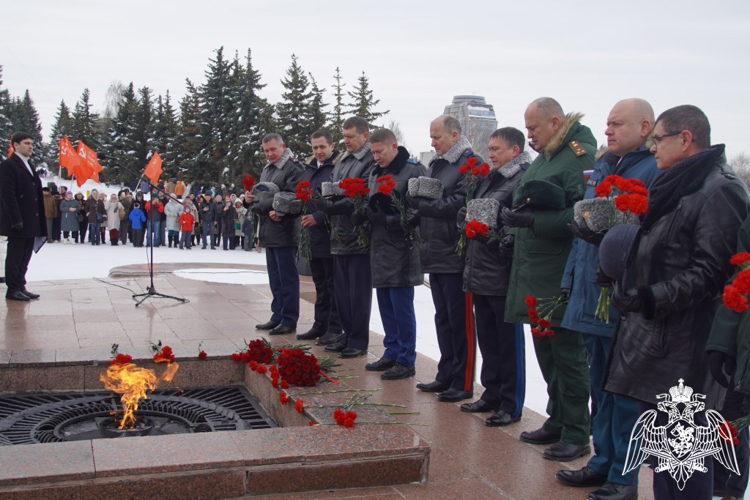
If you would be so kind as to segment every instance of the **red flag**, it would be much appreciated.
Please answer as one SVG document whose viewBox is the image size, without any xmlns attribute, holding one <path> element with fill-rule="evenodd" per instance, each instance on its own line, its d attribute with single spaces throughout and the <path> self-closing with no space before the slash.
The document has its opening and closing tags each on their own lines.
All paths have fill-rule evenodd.
<svg viewBox="0 0 750 500">
<path fill-rule="evenodd" d="M 162 160 L 158 152 L 159 151 L 155 151 L 144 171 L 144 175 L 151 180 L 151 182 L 155 185 L 157 184 L 159 177 L 163 172 L 161 167 L 162 163 Z"/>
<path fill-rule="evenodd" d="M 82 159 L 75 151 L 67 136 L 65 136 L 59 140 L 59 162 L 61 166 L 65 168 L 69 176 L 75 176 L 78 182 L 79 188 L 88 178 L 86 173 L 87 167 Z"/>
<path fill-rule="evenodd" d="M 82 141 L 79 141 L 77 151 L 80 156 L 85 161 L 87 173 L 86 179 L 90 178 L 99 184 L 98 172 L 102 172 L 103 168 L 98 161 L 97 154 Z"/>
</svg>

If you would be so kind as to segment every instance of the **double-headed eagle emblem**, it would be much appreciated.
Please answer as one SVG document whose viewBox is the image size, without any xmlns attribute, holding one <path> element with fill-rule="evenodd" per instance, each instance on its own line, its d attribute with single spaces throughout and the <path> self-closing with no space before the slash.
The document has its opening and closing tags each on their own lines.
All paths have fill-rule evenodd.
<svg viewBox="0 0 750 500">
<path fill-rule="evenodd" d="M 658 410 L 668 414 L 668 422 L 663 426 L 656 425 L 658 411 L 650 410 L 642 414 L 632 430 L 623 475 L 640 466 L 648 456 L 658 458 L 658 464 L 654 471 L 656 473 L 668 471 L 681 491 L 694 471 L 707 472 L 703 459 L 714 457 L 726 468 L 736 474 L 740 474 L 732 441 L 720 436 L 719 426 L 724 426 L 724 434 L 729 436 L 729 429 L 723 416 L 715 410 L 705 410 L 705 404 L 697 400 L 706 398 L 704 394 L 693 393 L 692 388 L 683 384 L 685 380 L 679 379 L 679 385 L 671 388 L 668 394 L 657 395 L 657 399 L 666 399 L 657 404 Z M 694 422 L 694 414 L 705 411 L 707 426 L 697 426 Z"/>
</svg>

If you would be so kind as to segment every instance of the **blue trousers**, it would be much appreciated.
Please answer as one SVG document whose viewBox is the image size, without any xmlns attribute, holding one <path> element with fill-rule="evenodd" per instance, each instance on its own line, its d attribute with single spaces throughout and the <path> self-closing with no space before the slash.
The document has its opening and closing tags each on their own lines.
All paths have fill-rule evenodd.
<svg viewBox="0 0 750 500">
<path fill-rule="evenodd" d="M 148 223 L 147 240 L 146 244 L 150 246 L 152 239 L 152 233 L 154 238 L 153 245 L 156 246 L 160 245 L 160 238 L 161 230 L 160 232 L 161 221 L 153 221 L 149 220 Z"/>
<path fill-rule="evenodd" d="M 384 346 L 385 350 L 383 357 L 408 367 L 413 367 L 416 359 L 416 320 L 414 308 L 414 287 L 377 288 L 376 292 L 380 314 L 385 332 Z"/>
<path fill-rule="evenodd" d="M 210 241 L 211 245 L 211 249 L 215 247 L 213 238 L 211 232 L 213 226 L 213 222 L 205 222 L 205 220 L 202 224 L 202 229 L 203 241 L 202 248 L 206 248 L 208 242 Z"/>
<path fill-rule="evenodd" d="M 96 224 L 90 223 L 89 226 L 90 241 L 94 244 L 100 244 L 101 234 L 101 224 L 97 223 Z"/>
<path fill-rule="evenodd" d="M 280 323 L 281 325 L 296 328 L 299 315 L 300 285 L 297 264 L 297 247 L 274 247 L 266 249 L 266 256 L 270 285 L 273 297 L 271 306 L 272 314 L 271 321 Z"/>
<path fill-rule="evenodd" d="M 589 355 L 589 372 L 593 389 L 597 403 L 597 411 L 593 419 L 593 438 L 595 455 L 588 461 L 588 466 L 598 473 L 607 476 L 608 481 L 618 484 L 627 485 L 638 483 L 638 469 L 622 475 L 626 460 L 631 432 L 640 415 L 637 401 L 625 396 L 602 391 L 602 383 L 612 339 L 604 336 L 581 333 Z"/>
<path fill-rule="evenodd" d="M 370 254 L 358 254 L 356 255 L 334 255 L 334 293 L 337 309 L 343 332 L 343 337 L 338 341 L 353 349 L 367 350 L 369 343 L 369 327 L 372 299 L 372 285 L 370 261 Z"/>
</svg>

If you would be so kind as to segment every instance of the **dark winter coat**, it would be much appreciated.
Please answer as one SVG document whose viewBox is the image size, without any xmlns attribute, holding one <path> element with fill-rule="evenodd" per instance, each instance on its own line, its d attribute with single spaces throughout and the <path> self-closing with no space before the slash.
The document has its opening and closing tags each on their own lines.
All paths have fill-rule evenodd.
<svg viewBox="0 0 750 500">
<path fill-rule="evenodd" d="M 39 236 L 47 236 L 47 231 L 43 201 L 41 180 L 34 166 L 29 162 L 33 172 L 33 176 L 16 153 L 0 163 L 0 235 L 6 236 L 31 238 Z M 10 229 L 17 224 L 23 224 L 23 228 L 18 230 Z"/>
<path fill-rule="evenodd" d="M 610 304 L 609 324 L 595 317 L 601 290 L 594 279 L 599 266 L 599 247 L 575 237 L 560 287 L 571 289 L 570 297 L 561 326 L 575 331 L 612 337 L 619 319 L 619 311 Z M 626 154 L 622 159 L 614 154 L 607 153 L 595 164 L 594 171 L 588 181 L 584 199 L 596 198 L 595 188 L 607 175 L 619 175 L 628 179 L 634 178 L 642 180 L 649 187 L 659 173 L 654 157 L 645 145 L 636 151 Z"/>
<path fill-rule="evenodd" d="M 499 253 L 499 243 L 496 239 L 488 238 L 467 239 L 465 263 L 463 278 L 463 291 L 475 294 L 493 296 L 506 296 L 512 259 L 504 257 Z M 530 156 L 526 152 L 501 167 L 496 171 L 491 172 L 489 176 L 478 184 L 474 199 L 487 198 L 496 199 L 500 204 L 496 233 L 501 234 L 503 227 L 499 214 L 503 207 L 511 207 L 514 192 L 530 163 Z M 464 226 L 466 221 L 460 221 Z"/>
<path fill-rule="evenodd" d="M 370 244 L 370 257 L 372 281 L 373 288 L 417 286 L 423 284 L 423 275 L 421 270 L 419 250 L 417 245 L 410 242 L 408 234 L 402 224 L 402 217 L 394 206 L 393 213 L 385 216 L 385 221 L 379 217 L 368 207 L 367 213 L 371 223 Z M 411 159 L 407 150 L 399 145 L 398 153 L 392 162 L 385 168 L 377 166 L 371 172 L 368 183 L 371 197 L 378 196 L 378 185 L 377 180 L 380 176 L 391 175 L 396 184 L 393 191 L 399 193 L 405 206 L 404 197 L 407 191 L 409 179 L 426 175 L 426 168 L 417 161 Z"/>
<path fill-rule="evenodd" d="M 235 234 L 234 223 L 237 216 L 237 211 L 231 204 L 228 210 L 224 210 L 224 208 L 222 205 L 220 218 L 221 222 L 221 234 L 224 236 L 232 236 Z"/>
<path fill-rule="evenodd" d="M 199 203 L 199 209 L 200 219 L 201 223 L 214 223 L 215 202 L 212 200 L 206 201 L 204 200 Z"/>
<path fill-rule="evenodd" d="M 738 231 L 749 210 L 747 189 L 726 164 L 724 146 L 720 145 L 701 152 L 670 168 L 675 169 L 696 166 L 705 177 L 693 176 L 676 189 L 666 190 L 682 197 L 673 206 L 655 202 L 655 191 L 668 177 L 669 169 L 652 184 L 649 200 L 649 210 L 642 219 L 642 225 L 633 248 L 632 261 L 626 270 L 623 289 L 636 291 L 642 304 L 636 312 L 622 313 L 620 323 L 616 331 L 604 382 L 605 390 L 656 404 L 656 395 L 664 393 L 681 378 L 696 392 L 707 395 L 706 408 L 714 408 L 720 391 L 709 373 L 705 351 L 713 319 L 719 305 L 724 284 L 735 269 L 729 261 L 736 249 Z"/>
<path fill-rule="evenodd" d="M 269 198 L 254 204 L 252 210 L 260 215 L 259 228 L 259 244 L 264 247 L 298 247 L 301 220 L 299 216 L 283 216 L 280 222 L 273 221 L 268 215 L 272 208 L 273 198 Z M 272 182 L 279 187 L 280 192 L 284 191 L 294 193 L 304 170 L 303 165 L 290 153 L 285 161 L 283 157 L 275 163 L 270 163 L 265 166 L 261 174 L 260 182 Z"/>
<path fill-rule="evenodd" d="M 80 228 L 78 218 L 80 210 L 80 204 L 74 199 L 69 200 L 65 199 L 62 200 L 60 205 L 61 217 L 61 231 L 79 231 Z M 71 208 L 75 209 L 74 211 L 70 211 Z"/>
<path fill-rule="evenodd" d="M 584 182 L 583 171 L 593 166 L 596 141 L 589 128 L 579 122 L 580 114 L 568 114 L 562 126 L 526 171 L 514 195 L 514 207 L 523 203 L 518 197 L 524 184 L 532 180 L 543 180 L 560 187 L 565 195 L 565 208 L 560 210 L 534 210 L 533 228 L 514 228 L 515 241 L 510 280 L 506 302 L 505 322 L 529 324 L 528 309 L 524 301 L 527 294 L 539 298 L 550 298 L 559 295 L 562 277 L 572 245 L 573 236 L 566 225 L 573 220 L 573 205 L 582 199 L 584 192 Z M 559 326 L 564 313 L 564 307 L 557 307 L 551 317 L 553 326 Z"/>
<path fill-rule="evenodd" d="M 325 213 L 317 209 L 314 201 L 307 202 L 307 214 L 312 215 L 317 225 L 310 227 L 310 242 L 311 254 L 313 258 L 331 258 L 331 247 L 329 223 Z M 322 183 L 330 181 L 332 172 L 336 164 L 341 156 L 339 151 L 334 150 L 331 156 L 326 160 L 322 166 L 318 166 L 318 162 L 314 157 L 309 160 L 303 173 L 301 180 L 310 180 L 310 188 L 316 192 L 320 192 Z"/>
<path fill-rule="evenodd" d="M 427 175 L 440 180 L 444 188 L 443 198 L 436 200 L 416 198 L 417 204 L 412 203 L 412 207 L 420 218 L 420 232 L 421 236 L 420 251 L 422 270 L 426 273 L 463 273 L 464 257 L 457 254 L 456 249 L 460 236 L 456 223 L 457 213 L 461 208 L 466 206 L 466 176 L 459 172 L 459 168 L 464 165 L 469 158 L 475 157 L 479 166 L 484 160 L 473 152 L 468 141 L 464 140 L 458 149 L 453 148 L 442 157 L 433 159 L 430 163 Z"/>
<path fill-rule="evenodd" d="M 337 239 L 332 238 L 331 245 L 331 255 L 355 255 L 368 254 L 370 249 L 369 244 L 363 247 L 358 244 L 359 230 L 352 222 L 350 217 L 354 210 L 354 203 L 349 197 L 337 201 L 327 208 L 327 212 L 330 218 L 333 233 L 337 236 Z M 344 179 L 357 177 L 361 178 L 367 182 L 373 169 L 378 168 L 369 149 L 369 144 L 365 144 L 361 149 L 353 153 L 346 152 L 342 154 L 341 159 L 334 168 L 332 174 L 331 182 L 339 182 Z"/>
<path fill-rule="evenodd" d="M 85 212 L 86 214 L 86 219 L 89 224 L 104 224 L 106 221 L 106 210 L 103 201 L 98 199 L 92 196 L 87 199 Z M 101 215 L 101 220 L 96 216 Z"/>
</svg>

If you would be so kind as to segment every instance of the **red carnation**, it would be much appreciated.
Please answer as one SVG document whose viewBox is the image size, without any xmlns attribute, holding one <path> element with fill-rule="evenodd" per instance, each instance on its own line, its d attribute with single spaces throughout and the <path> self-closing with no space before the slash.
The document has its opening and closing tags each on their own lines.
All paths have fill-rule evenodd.
<svg viewBox="0 0 750 500">
<path fill-rule="evenodd" d="M 528 295 L 530 296 L 526 296 L 525 301 L 526 305 L 531 308 L 532 308 L 536 307 L 537 303 L 537 299 L 535 297 Z"/>
<path fill-rule="evenodd" d="M 316 426 L 317 424 L 315 422 L 311 421 L 309 422 L 309 426 Z"/>
<path fill-rule="evenodd" d="M 201 350 L 198 355 L 199 360 L 205 360 L 207 357 L 207 353 L 203 350 Z"/>
<path fill-rule="evenodd" d="M 731 258 L 730 263 L 733 265 L 740 265 L 750 261 L 750 252 L 741 252 L 736 254 Z"/>
<path fill-rule="evenodd" d="M 297 400 L 295 403 L 295 409 L 298 413 L 302 413 L 304 408 L 304 404 L 303 400 Z"/>
<path fill-rule="evenodd" d="M 258 369 L 258 364 L 255 360 L 249 362 L 249 367 L 252 371 L 256 371 L 257 367 Z"/>
<path fill-rule="evenodd" d="M 468 238 L 474 238 L 478 234 L 482 236 L 487 236 L 489 229 L 488 225 L 480 222 L 475 219 L 473 219 L 465 225 L 465 233 Z"/>
<path fill-rule="evenodd" d="M 245 191 L 250 191 L 254 185 L 255 182 L 253 176 L 250 174 L 246 174 L 246 176 L 242 180 Z"/>
<path fill-rule="evenodd" d="M 724 304 L 729 308 L 736 312 L 741 312 L 748 309 L 748 300 L 739 290 L 739 289 L 732 285 L 728 285 L 724 287 L 723 298 Z"/>
<path fill-rule="evenodd" d="M 595 188 L 595 193 L 597 197 L 605 197 L 611 195 L 611 182 L 607 182 L 606 179 L 598 184 Z"/>
<path fill-rule="evenodd" d="M 353 419 L 350 418 L 346 418 L 344 421 L 344 425 L 346 428 L 350 428 L 354 427 L 355 423 Z"/>
<path fill-rule="evenodd" d="M 615 197 L 614 199 L 615 207 L 622 212 L 627 212 L 629 209 L 630 196 L 626 194 L 622 194 Z"/>
<path fill-rule="evenodd" d="M 118 353 L 116 357 L 111 361 L 111 365 L 123 365 L 132 363 L 132 356 L 126 354 L 122 354 Z"/>
<path fill-rule="evenodd" d="M 648 208 L 648 199 L 645 195 L 639 194 L 631 194 L 629 200 L 629 211 L 637 215 L 641 215 L 647 212 Z"/>
<path fill-rule="evenodd" d="M 720 435 L 724 440 L 732 442 L 734 444 L 740 444 L 737 436 L 738 432 L 737 428 L 729 422 L 725 421 L 718 426 L 718 430 Z"/>
<path fill-rule="evenodd" d="M 304 202 L 308 202 L 311 198 L 313 193 L 312 189 L 310 189 L 310 180 L 303 180 L 298 183 L 296 190 L 296 197 Z"/>
<path fill-rule="evenodd" d="M 281 394 L 280 392 L 280 400 L 281 404 L 287 404 L 289 401 L 287 394 L 282 392 Z"/>
<path fill-rule="evenodd" d="M 241 357 L 239 353 L 232 353 L 231 356 L 232 361 L 238 362 L 241 361 Z"/>
<path fill-rule="evenodd" d="M 286 380 L 282 380 L 280 384 L 280 387 L 283 389 L 285 389 L 289 387 L 289 385 L 287 381 Z"/>
<path fill-rule="evenodd" d="M 266 373 L 267 370 L 265 366 L 263 365 L 258 365 L 257 368 L 257 373 L 262 374 Z"/>
<path fill-rule="evenodd" d="M 376 181 L 378 184 L 378 192 L 387 196 L 391 195 L 397 183 L 392 180 L 392 175 L 388 174 L 377 178 Z"/>
</svg>

